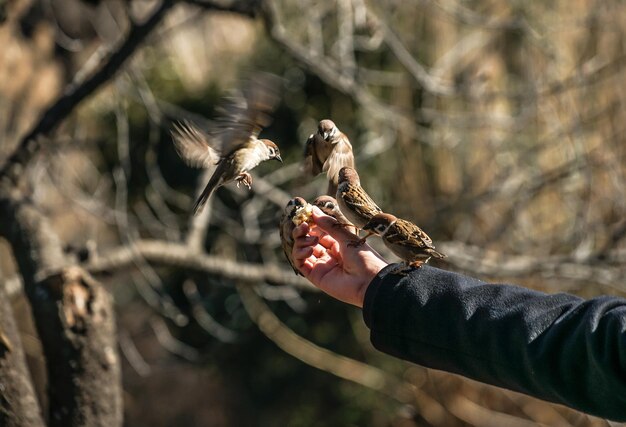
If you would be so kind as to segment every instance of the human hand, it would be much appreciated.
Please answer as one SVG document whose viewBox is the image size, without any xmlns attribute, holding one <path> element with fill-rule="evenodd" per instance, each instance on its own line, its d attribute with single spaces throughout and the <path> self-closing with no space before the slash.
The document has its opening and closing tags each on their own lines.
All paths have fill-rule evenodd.
<svg viewBox="0 0 626 427">
<path fill-rule="evenodd" d="M 340 226 L 335 225 L 339 223 L 330 216 L 324 214 L 318 208 L 314 206 L 312 218 L 315 226 L 304 223 L 293 230 L 294 244 L 292 252 L 295 265 L 303 275 L 317 287 L 338 300 L 362 307 L 366 289 L 369 284 L 379 271 L 387 265 L 386 261 L 367 244 L 356 247 L 347 244 L 357 241 L 359 237 Z"/>
</svg>

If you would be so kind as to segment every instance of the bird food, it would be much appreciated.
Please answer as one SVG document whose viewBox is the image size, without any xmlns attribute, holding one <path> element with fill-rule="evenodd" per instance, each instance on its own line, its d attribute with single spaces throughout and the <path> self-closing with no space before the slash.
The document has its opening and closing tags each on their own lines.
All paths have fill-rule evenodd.
<svg viewBox="0 0 626 427">
<path fill-rule="evenodd" d="M 307 203 L 303 206 L 297 207 L 292 219 L 292 222 L 297 226 L 305 222 L 310 223 L 312 222 L 312 213 L 313 205 Z"/>
</svg>

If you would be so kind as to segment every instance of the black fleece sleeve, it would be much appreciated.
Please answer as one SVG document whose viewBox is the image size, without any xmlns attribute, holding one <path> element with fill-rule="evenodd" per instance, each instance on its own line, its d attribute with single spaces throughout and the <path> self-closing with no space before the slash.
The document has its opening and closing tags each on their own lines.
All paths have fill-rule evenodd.
<svg viewBox="0 0 626 427">
<path fill-rule="evenodd" d="M 568 294 L 546 294 L 511 285 L 488 284 L 473 278 L 427 266 L 417 269 L 404 276 L 391 273 L 396 265 L 392 264 L 381 271 L 367 288 L 363 311 L 366 324 L 371 330 L 371 340 L 376 349 L 424 366 L 456 373 L 483 382 L 525 393 L 546 400 L 563 404 L 594 415 L 619 421 L 626 421 L 626 299 L 605 296 L 587 300 Z"/>
</svg>

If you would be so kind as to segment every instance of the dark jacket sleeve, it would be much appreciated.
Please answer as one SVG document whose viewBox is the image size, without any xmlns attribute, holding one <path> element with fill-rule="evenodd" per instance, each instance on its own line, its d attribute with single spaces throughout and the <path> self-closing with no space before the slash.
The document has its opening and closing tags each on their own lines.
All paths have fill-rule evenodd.
<svg viewBox="0 0 626 427">
<path fill-rule="evenodd" d="M 376 349 L 424 366 L 456 373 L 483 382 L 521 392 L 609 419 L 626 421 L 626 299 L 605 296 L 587 300 L 568 294 L 546 294 L 511 285 L 488 284 L 473 278 L 427 266 L 414 270 L 404 277 L 391 272 L 397 265 L 392 264 L 381 271 L 367 288 L 363 312 L 366 323 L 371 330 L 371 340 Z"/>
</svg>

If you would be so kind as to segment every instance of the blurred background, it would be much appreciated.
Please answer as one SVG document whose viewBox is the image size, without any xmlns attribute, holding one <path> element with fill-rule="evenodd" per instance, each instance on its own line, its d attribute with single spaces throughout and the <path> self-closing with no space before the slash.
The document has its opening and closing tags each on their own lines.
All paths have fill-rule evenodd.
<svg viewBox="0 0 626 427">
<path fill-rule="evenodd" d="M 620 0 L 535 2 L 475 0 L 305 0 L 181 1 L 164 11 L 147 36 L 133 30 L 158 10 L 159 3 L 146 0 L 10 0 L 0 4 L 0 158 L 3 162 L 13 154 L 49 107 L 107 64 L 113 52 L 130 48 L 132 56 L 103 75 L 99 86 L 87 88 L 85 98 L 37 140 L 40 148 L 21 173 L 24 191 L 58 235 L 66 255 L 91 272 L 113 296 L 122 373 L 124 426 L 533 426 L 605 426 L 604 420 L 518 394 L 397 360 L 373 350 L 360 311 L 316 292 L 290 270 L 280 247 L 277 225 L 283 206 L 292 195 L 312 199 L 326 190 L 325 176 L 308 181 L 300 170 L 304 143 L 321 118 L 332 118 L 352 142 L 363 185 L 383 209 L 417 222 L 450 258 L 436 265 L 496 282 L 510 282 L 549 292 L 569 292 L 585 297 L 626 294 L 626 183 L 624 179 L 626 147 L 626 10 Z M 189 209 L 208 176 L 181 163 L 169 135 L 174 121 L 188 119 L 200 125 L 215 117 L 218 101 L 255 70 L 275 73 L 285 80 L 273 122 L 261 135 L 278 143 L 285 163 L 266 162 L 254 170 L 253 192 L 231 185 L 219 188 L 203 215 L 193 221 Z M 46 408 L 46 370 L 42 349 L 8 239 L 0 241 L 0 276 L 9 293 L 38 397 Z"/>
</svg>

